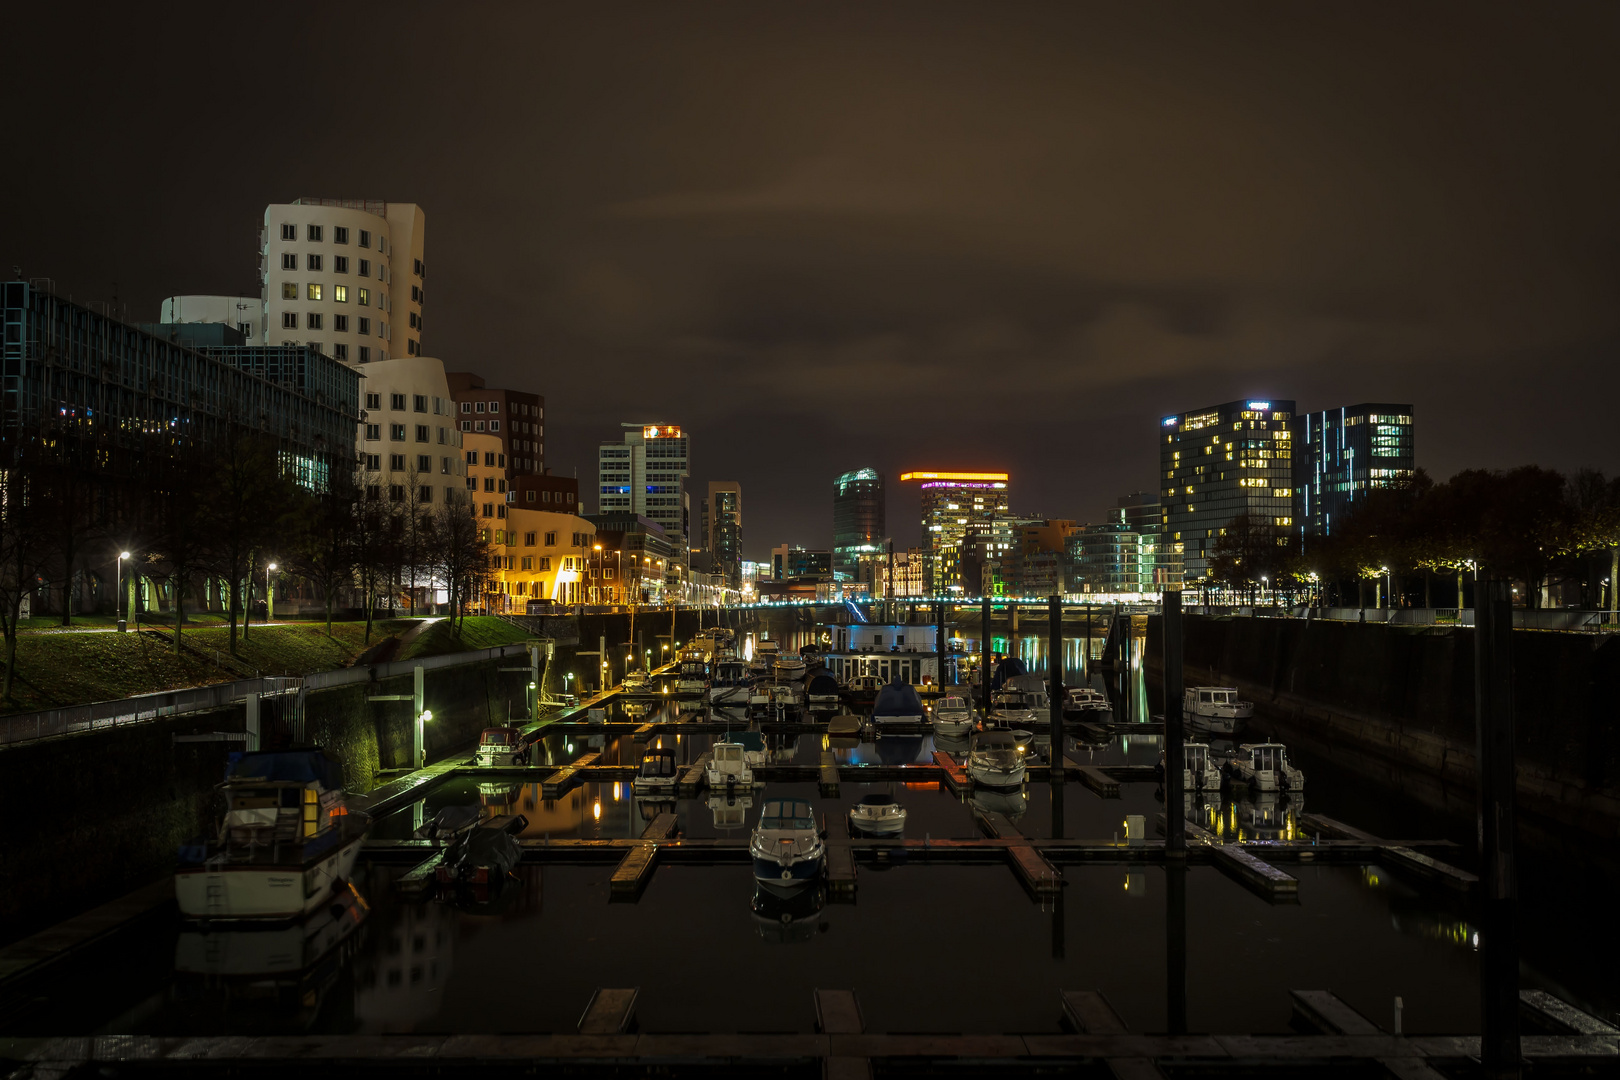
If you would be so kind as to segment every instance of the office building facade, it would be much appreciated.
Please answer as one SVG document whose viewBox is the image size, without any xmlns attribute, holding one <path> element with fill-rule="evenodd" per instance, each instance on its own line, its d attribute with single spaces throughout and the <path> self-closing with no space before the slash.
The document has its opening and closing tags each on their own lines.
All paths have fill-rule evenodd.
<svg viewBox="0 0 1620 1080">
<path fill-rule="evenodd" d="M 857 578 L 862 557 L 883 551 L 886 538 L 886 499 L 883 475 L 870 467 L 841 474 L 834 483 L 832 568 L 836 578 L 853 580 Z"/>
<path fill-rule="evenodd" d="M 700 546 L 709 554 L 713 571 L 723 576 L 732 588 L 740 588 L 742 551 L 741 490 L 737 481 L 710 481 L 707 486 L 707 495 L 702 504 Z"/>
<path fill-rule="evenodd" d="M 919 471 L 902 473 L 901 483 L 916 481 L 921 485 L 922 523 L 923 535 L 934 558 L 935 568 L 931 575 L 928 588 L 930 594 L 940 594 L 954 587 L 972 594 L 978 592 L 978 583 L 948 578 L 942 571 L 945 549 L 954 549 L 960 553 L 957 563 L 964 577 L 972 577 L 970 546 L 966 541 L 972 525 L 987 523 L 1009 514 L 1009 475 L 1005 473 Z"/>
<path fill-rule="evenodd" d="M 429 506 L 465 493 L 467 472 L 461 435 L 442 362 L 432 357 L 411 357 L 372 362 L 358 369 L 362 384 L 363 407 L 359 442 L 361 483 L 375 495 Z"/>
<path fill-rule="evenodd" d="M 1414 407 L 1409 403 L 1364 403 L 1300 415 L 1294 419 L 1294 481 L 1297 519 L 1306 535 L 1328 536 L 1373 489 L 1408 483 L 1415 474 L 1414 433 Z"/>
<path fill-rule="evenodd" d="M 447 372 L 447 382 L 457 410 L 459 429 L 464 433 L 487 434 L 500 440 L 500 452 L 505 455 L 508 480 L 514 480 L 521 474 L 544 474 L 544 397 L 530 392 L 487 387 L 483 378 L 471 372 Z"/>
<path fill-rule="evenodd" d="M 1160 428 L 1162 541 L 1181 545 L 1186 578 L 1194 581 L 1207 575 L 1215 543 L 1229 525 L 1242 514 L 1271 531 L 1280 546 L 1288 546 L 1298 534 L 1293 515 L 1293 401 L 1248 399 L 1216 405 L 1163 417 Z"/>
<path fill-rule="evenodd" d="M 690 547 L 689 504 L 684 485 L 689 475 L 689 436 L 678 426 L 659 424 L 623 424 L 622 442 L 599 444 L 597 497 L 600 513 L 637 515 L 656 522 L 666 536 L 684 552 Z"/>
</svg>

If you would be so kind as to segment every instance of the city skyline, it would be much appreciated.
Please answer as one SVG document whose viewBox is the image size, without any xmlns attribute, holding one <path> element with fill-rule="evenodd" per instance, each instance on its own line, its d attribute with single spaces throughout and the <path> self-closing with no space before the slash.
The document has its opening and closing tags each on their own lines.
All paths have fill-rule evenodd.
<svg viewBox="0 0 1620 1080">
<path fill-rule="evenodd" d="M 1603 420 L 1616 383 L 1616 271 L 1604 252 L 1620 226 L 1609 192 L 1620 177 L 1610 68 L 1594 50 L 1614 37 L 1613 8 L 1563 6 L 1554 22 L 1504 8 L 1477 11 L 1463 49 L 1453 20 L 1433 11 L 1296 9 L 1264 20 L 1209 8 L 1162 27 L 1144 13 L 1033 5 L 1017 21 L 970 8 L 930 11 L 932 34 L 912 33 L 922 8 L 749 11 L 717 31 L 654 9 L 631 21 L 540 8 L 474 20 L 430 9 L 378 25 L 359 10 L 325 12 L 320 35 L 286 58 L 205 47 L 205 41 L 257 39 L 259 17 L 244 8 L 155 19 L 134 8 L 77 21 L 71 8 L 32 8 L 17 17 L 19 35 L 59 41 L 70 21 L 90 57 L 137 51 L 151 60 L 133 84 L 118 64 L 82 63 L 56 105 L 74 120 L 74 139 L 53 134 L 46 112 L 24 111 L 16 138 L 57 148 L 0 181 L 17 213 L 0 222 L 3 266 L 150 323 L 167 295 L 258 293 L 255 259 L 265 207 L 309 195 L 411 201 L 432 218 L 433 324 L 424 347 L 456 368 L 546 395 L 553 408 L 546 456 L 554 471 L 590 482 L 595 447 L 629 410 L 601 385 L 657 389 L 648 407 L 707 434 L 692 477 L 733 477 L 752 494 L 748 554 L 757 558 L 775 542 L 830 543 L 825 512 L 791 499 L 863 464 L 892 476 L 925 463 L 968 470 L 988 461 L 1019 476 L 1022 505 L 1050 514 L 1099 514 L 1118 493 L 1152 487 L 1143 435 L 1163 414 L 1193 402 L 1288 395 L 1307 411 L 1367 400 L 1410 401 L 1425 420 L 1423 467 L 1439 479 L 1465 468 L 1618 466 Z M 366 100 L 373 77 L 335 43 L 366 39 L 415 75 L 416 109 L 378 110 L 356 126 L 341 109 L 290 125 L 269 154 L 235 122 L 249 109 L 274 116 L 284 84 L 320 85 L 333 100 Z M 975 374 L 995 379 L 1000 400 L 1039 403 L 1027 420 L 990 422 L 963 387 Z M 161 132 L 180 103 L 189 158 L 206 172 L 174 179 Z M 852 385 L 932 421 L 903 432 L 875 406 L 842 408 Z M 19 85 L 51 85 L 50 51 L 18 57 Z M 896 545 L 919 543 L 904 495 L 891 508 Z M 781 436 L 798 425 L 818 431 L 809 452 Z"/>
</svg>

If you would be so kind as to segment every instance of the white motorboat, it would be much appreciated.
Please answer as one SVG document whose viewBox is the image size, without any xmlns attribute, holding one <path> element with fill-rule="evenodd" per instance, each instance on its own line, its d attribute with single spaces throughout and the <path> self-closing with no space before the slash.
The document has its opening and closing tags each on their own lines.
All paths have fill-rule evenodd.
<svg viewBox="0 0 1620 1080">
<path fill-rule="evenodd" d="M 1021 729 L 1032 729 L 1040 723 L 1041 718 L 1034 709 L 1026 705 L 1027 697 L 1022 691 L 1005 689 L 991 693 L 991 708 L 987 716 L 987 721 L 991 726 L 1008 730 Z"/>
<path fill-rule="evenodd" d="M 748 704 L 752 681 L 745 666 L 735 659 L 716 662 L 709 688 L 709 700 L 713 705 L 744 707 Z"/>
<path fill-rule="evenodd" d="M 681 696 L 702 696 L 708 688 L 708 665 L 700 658 L 687 656 L 681 660 L 678 670 L 676 685 L 676 693 Z"/>
<path fill-rule="evenodd" d="M 653 680 L 648 673 L 639 669 L 635 669 L 625 673 L 621 684 L 623 692 L 627 694 L 643 694 L 651 692 Z"/>
<path fill-rule="evenodd" d="M 806 676 L 808 668 L 805 662 L 799 654 L 781 654 L 775 661 L 772 667 L 773 676 L 777 682 L 802 682 Z"/>
<path fill-rule="evenodd" d="M 1235 755 L 1227 764 L 1227 775 L 1233 782 L 1247 785 L 1251 790 L 1263 792 L 1276 791 L 1301 792 L 1304 785 L 1304 774 L 1288 762 L 1285 747 L 1278 743 L 1240 744 Z"/>
<path fill-rule="evenodd" d="M 919 697 L 912 686 L 897 679 L 882 688 L 873 707 L 872 720 L 874 726 L 880 729 L 887 726 L 906 725 L 920 725 L 926 722 L 927 717 Z"/>
<path fill-rule="evenodd" d="M 749 665 L 749 672 L 756 677 L 770 678 L 773 674 L 775 663 L 780 653 L 779 644 L 766 638 L 761 638 L 755 643 Z"/>
<path fill-rule="evenodd" d="M 749 689 L 747 699 L 748 707 L 751 713 L 757 713 L 768 712 L 772 705 L 772 691 L 774 684 L 767 678 L 761 677 L 756 679 Z"/>
<path fill-rule="evenodd" d="M 677 754 L 672 748 L 654 747 L 644 752 L 638 774 L 632 781 L 632 793 L 638 797 L 670 798 L 675 794 L 678 782 Z"/>
<path fill-rule="evenodd" d="M 797 683 L 786 683 L 779 682 L 768 685 L 769 696 L 768 710 L 774 713 L 797 712 L 805 703 L 804 687 Z"/>
<path fill-rule="evenodd" d="M 1187 724 L 1193 729 L 1222 735 L 1235 733 L 1239 721 L 1253 716 L 1253 703 L 1238 700 L 1238 693 L 1235 687 L 1199 686 L 1185 688 L 1183 710 Z"/>
<path fill-rule="evenodd" d="M 1088 686 L 1068 687 L 1064 704 L 1064 713 L 1066 717 L 1084 722 L 1108 722 L 1112 717 L 1112 706 L 1105 694 L 1093 687 Z"/>
<path fill-rule="evenodd" d="M 746 759 L 747 748 L 740 742 L 724 741 L 713 745 L 710 759 L 705 768 L 706 780 L 711 791 L 725 791 L 729 788 L 751 788 L 753 783 L 753 772 Z"/>
<path fill-rule="evenodd" d="M 907 815 L 905 808 L 895 800 L 892 794 L 874 794 L 865 795 L 848 813 L 849 824 L 853 830 L 865 835 L 882 836 L 894 836 L 903 832 Z"/>
<path fill-rule="evenodd" d="M 974 712 L 968 698 L 953 695 L 939 698 L 933 706 L 931 717 L 932 727 L 937 736 L 961 737 L 972 731 L 975 723 Z"/>
<path fill-rule="evenodd" d="M 1020 787 L 1026 778 L 1025 747 L 1018 743 L 1011 731 L 991 730 L 975 734 L 971 742 L 966 772 L 976 786 L 1005 789 Z"/>
<path fill-rule="evenodd" d="M 340 767 L 318 750 L 275 752 L 252 751 L 232 756 L 221 789 L 228 807 L 216 838 L 183 844 L 175 880 L 176 899 L 183 917 L 213 920 L 285 920 L 299 918 L 323 907 L 338 889 L 346 888 L 370 822 L 366 815 L 348 812 L 344 804 Z"/>
<path fill-rule="evenodd" d="M 785 892 L 797 890 L 822 876 L 826 851 L 824 838 L 816 822 L 810 802 L 796 799 L 769 799 L 763 804 L 759 821 L 751 834 L 750 847 L 756 881 L 764 888 Z"/>
<path fill-rule="evenodd" d="M 1183 789 L 1193 791 L 1218 791 L 1221 785 L 1221 774 L 1211 757 L 1209 745 L 1202 743 L 1184 742 Z M 1167 755 L 1161 750 L 1159 762 L 1161 776 L 1166 768 Z"/>
<path fill-rule="evenodd" d="M 769 763 L 770 753 L 763 734 L 759 731 L 747 730 L 729 733 L 726 741 L 741 744 L 744 748 L 744 761 L 752 769 Z"/>
<path fill-rule="evenodd" d="M 533 740 L 527 738 L 519 728 L 510 725 L 486 728 L 482 731 L 474 762 L 481 767 L 508 765 L 527 765 L 531 758 Z"/>
</svg>

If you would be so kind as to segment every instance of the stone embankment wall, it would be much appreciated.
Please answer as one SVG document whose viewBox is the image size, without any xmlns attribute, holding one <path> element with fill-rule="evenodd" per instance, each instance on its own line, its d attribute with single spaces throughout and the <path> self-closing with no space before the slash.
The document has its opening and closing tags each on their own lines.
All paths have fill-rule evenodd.
<svg viewBox="0 0 1620 1080">
<path fill-rule="evenodd" d="M 245 708 L 239 705 L 213 712 L 126 725 L 0 748 L 0 780 L 12 821 L 0 835 L 0 943 L 16 939 L 173 873 L 178 845 L 215 829 L 220 808 L 216 788 L 223 778 L 227 755 L 243 747 L 242 741 L 174 742 L 174 735 L 245 731 Z M 322 746 L 344 765 L 346 787 L 361 792 L 373 786 L 378 769 L 409 767 L 414 723 L 412 701 L 369 702 L 372 694 L 413 694 L 414 678 L 410 675 L 307 694 L 305 740 Z M 425 730 L 429 760 L 474 743 L 482 728 L 506 720 L 508 701 L 517 716 L 524 712 L 528 670 L 501 672 L 524 662 L 515 658 L 427 672 L 425 702 L 435 716 Z M 291 736 L 277 701 L 267 699 L 261 724 L 267 748 Z"/>
<path fill-rule="evenodd" d="M 1184 683 L 1234 685 L 1256 705 L 1257 727 L 1303 743 L 1320 752 L 1352 751 L 1415 771 L 1452 793 L 1475 788 L 1474 641 L 1472 628 L 1424 628 L 1275 618 L 1186 616 L 1184 640 Z M 1519 808 L 1554 823 L 1611 838 L 1620 838 L 1620 711 L 1614 695 L 1620 683 L 1620 636 L 1528 630 L 1512 633 Z M 1162 670 L 1162 631 L 1159 617 L 1149 618 L 1146 665 L 1155 676 Z"/>
</svg>

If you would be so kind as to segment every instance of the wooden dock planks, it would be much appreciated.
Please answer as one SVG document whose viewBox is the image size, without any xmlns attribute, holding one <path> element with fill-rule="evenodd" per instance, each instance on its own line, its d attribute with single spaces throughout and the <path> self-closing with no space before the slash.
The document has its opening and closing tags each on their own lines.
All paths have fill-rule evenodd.
<svg viewBox="0 0 1620 1080">
<path fill-rule="evenodd" d="M 1263 897 L 1275 903 L 1298 903 L 1298 882 L 1296 878 L 1256 857 L 1236 844 L 1209 844 L 1207 848 L 1215 865 L 1230 876 Z"/>
<path fill-rule="evenodd" d="M 950 754 L 936 749 L 933 753 L 934 764 L 943 772 L 945 786 L 955 795 L 971 790 L 971 782 L 962 766 L 958 764 Z"/>
<path fill-rule="evenodd" d="M 1030 842 L 1005 815 L 997 812 L 981 812 L 975 812 L 975 822 L 988 839 L 1010 841 L 1004 848 L 1009 865 L 1028 891 L 1039 900 L 1056 895 L 1062 889 L 1063 881 L 1060 873 Z"/>
<path fill-rule="evenodd" d="M 435 883 L 435 872 L 443 860 L 445 852 L 440 849 L 395 880 L 393 884 L 394 891 L 407 895 L 418 895 L 431 889 Z"/>
<path fill-rule="evenodd" d="M 554 799 L 565 793 L 580 779 L 579 774 L 582 770 L 593 766 L 601 756 L 600 752 L 591 752 L 582 756 L 574 762 L 560 769 L 542 783 L 542 798 Z"/>
<path fill-rule="evenodd" d="M 613 873 L 610 883 L 610 901 L 632 901 L 639 896 L 656 867 L 657 843 L 651 840 L 638 842 L 625 855 Z"/>
<path fill-rule="evenodd" d="M 831 750 L 822 752 L 820 759 L 819 776 L 819 793 L 822 798 L 837 798 L 840 790 L 840 776 L 835 754 Z"/>
<path fill-rule="evenodd" d="M 1097 990 L 1060 991 L 1064 1018 L 1067 1025 L 1080 1034 L 1122 1036 L 1130 1034 L 1128 1027 L 1103 994 Z M 1151 1058 L 1135 1056 L 1108 1058 L 1107 1063 L 1116 1080 L 1162 1080 L 1163 1075 Z"/>
<path fill-rule="evenodd" d="M 620 1035 L 628 1032 L 634 1021 L 634 1011 L 639 988 L 617 989 L 604 989 L 599 988 L 593 994 L 577 1025 L 579 1035 Z"/>
<path fill-rule="evenodd" d="M 857 888 L 857 872 L 853 849 L 845 844 L 828 846 L 827 855 L 827 883 L 829 895 L 834 901 L 852 902 Z"/>
<path fill-rule="evenodd" d="M 1468 891 L 1478 883 L 1477 876 L 1404 846 L 1385 846 L 1380 856 L 1381 861 L 1386 861 L 1397 869 L 1405 869 L 1459 891 Z M 1312 832 L 1325 833 L 1333 837 L 1375 844 L 1384 843 L 1378 837 L 1349 825 L 1319 814 L 1305 814 L 1300 817 L 1300 826 Z"/>
<path fill-rule="evenodd" d="M 1101 798 L 1120 798 L 1120 782 L 1099 767 L 1079 764 L 1065 758 L 1064 764 L 1065 774 L 1077 774 L 1082 783 Z"/>
<path fill-rule="evenodd" d="M 678 817 L 673 811 L 665 811 L 660 813 L 647 826 L 641 835 L 641 839 L 648 840 L 665 840 L 675 835 L 678 829 Z"/>
<path fill-rule="evenodd" d="M 1292 1016 L 1296 1023 L 1304 1029 L 1324 1034 L 1357 1035 L 1375 1035 L 1383 1033 L 1378 1026 L 1330 991 L 1320 990 L 1290 990 Z"/>
<path fill-rule="evenodd" d="M 691 797 L 697 795 L 705 783 L 705 772 L 707 765 L 712 758 L 712 751 L 705 751 L 682 775 L 678 785 L 678 792 L 683 797 Z"/>
</svg>

